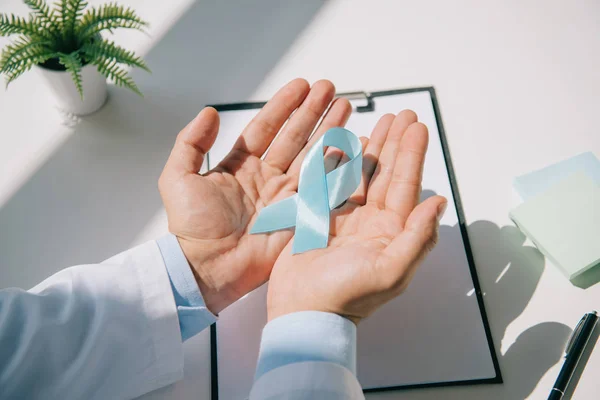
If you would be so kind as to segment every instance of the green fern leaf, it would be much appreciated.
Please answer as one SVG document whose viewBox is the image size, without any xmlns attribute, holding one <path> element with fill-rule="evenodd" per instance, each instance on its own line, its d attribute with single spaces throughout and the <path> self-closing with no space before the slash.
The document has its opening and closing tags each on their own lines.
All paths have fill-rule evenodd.
<svg viewBox="0 0 600 400">
<path fill-rule="evenodd" d="M 128 74 L 127 71 L 119 67 L 118 63 L 114 60 L 106 58 L 97 58 L 90 62 L 97 66 L 99 72 L 115 83 L 115 85 L 128 88 L 136 93 L 141 96 L 143 96 L 141 92 L 133 80 Z"/>
<path fill-rule="evenodd" d="M 28 70 L 26 69 L 22 71 L 18 70 L 16 70 L 12 72 L 8 73 L 5 74 L 5 87 L 8 87 L 10 83 L 16 79 L 25 72 Z"/>
<path fill-rule="evenodd" d="M 144 61 L 140 57 L 136 56 L 134 52 L 126 50 L 112 42 L 107 40 L 101 40 L 88 43 L 82 46 L 81 50 L 87 60 L 89 61 L 97 59 L 108 59 L 113 60 L 117 63 L 121 63 L 126 65 L 140 68 L 150 72 L 150 70 Z"/>
<path fill-rule="evenodd" d="M 81 22 L 78 26 L 77 31 L 78 36 L 82 42 L 84 42 L 93 38 L 102 31 L 107 30 L 111 31 L 117 28 L 124 28 L 141 30 L 149 24 L 138 17 L 134 10 L 128 7 L 119 6 L 112 3 L 102 5 L 98 8 L 90 8 L 82 17 Z"/>
<path fill-rule="evenodd" d="M 0 73 L 6 73 L 16 68 L 21 64 L 40 55 L 48 53 L 44 47 L 46 42 L 31 41 L 25 38 L 19 38 L 11 44 L 6 46 L 0 55 Z"/>
<path fill-rule="evenodd" d="M 56 57 L 56 53 L 46 47 L 47 42 L 31 41 L 25 38 L 19 38 L 12 44 L 7 46 L 0 55 L 0 73 L 5 75 L 7 85 L 19 76 L 30 69 L 35 65 L 46 61 L 51 58 Z"/>
<path fill-rule="evenodd" d="M 25 35 L 34 39 L 39 38 L 48 38 L 48 34 L 42 29 L 40 25 L 36 24 L 34 20 L 27 20 L 24 18 L 13 15 L 8 15 L 0 14 L 0 36 L 7 36 L 17 34 Z"/>
<path fill-rule="evenodd" d="M 54 7 L 49 7 L 45 0 L 22 0 L 32 11 L 29 18 L 0 14 L 0 36 L 20 35 L 13 43 L 6 46 L 0 54 L 0 73 L 6 77 L 7 84 L 37 64 L 45 65 L 48 60 L 57 59 L 71 75 L 80 95 L 83 100 L 82 72 L 83 64 L 88 63 L 96 65 L 98 70 L 118 86 L 126 87 L 141 95 L 140 90 L 121 64 L 150 71 L 148 67 L 141 58 L 110 41 L 101 39 L 100 32 L 123 28 L 143 30 L 148 24 L 144 21 L 130 8 L 111 3 L 85 11 L 88 4 L 86 0 L 57 0 Z"/>
<path fill-rule="evenodd" d="M 87 7 L 87 2 L 82 0 L 61 0 L 59 9 L 60 9 L 62 31 L 64 40 L 73 46 L 77 46 L 77 37 L 75 34 L 75 28 L 83 14 L 83 10 Z"/>
<path fill-rule="evenodd" d="M 8 65 L 5 72 L 2 73 L 5 75 L 5 82 L 6 88 L 13 81 L 24 73 L 30 70 L 34 66 L 38 64 L 46 61 L 51 58 L 56 57 L 56 54 L 52 53 L 48 54 L 43 54 L 35 58 L 38 62 L 33 61 L 33 59 L 29 59 L 25 61 L 12 64 Z"/>
<path fill-rule="evenodd" d="M 71 75 L 73 80 L 82 100 L 84 96 L 83 92 L 81 71 L 82 69 L 82 65 L 79 53 L 75 52 L 70 54 L 58 54 L 59 61 L 66 69 Z"/>
<path fill-rule="evenodd" d="M 33 14 L 35 18 L 33 22 L 38 25 L 43 29 L 48 31 L 55 37 L 57 37 L 60 29 L 60 22 L 56 10 L 51 10 L 44 0 L 23 0 L 28 7 L 33 10 Z"/>
</svg>

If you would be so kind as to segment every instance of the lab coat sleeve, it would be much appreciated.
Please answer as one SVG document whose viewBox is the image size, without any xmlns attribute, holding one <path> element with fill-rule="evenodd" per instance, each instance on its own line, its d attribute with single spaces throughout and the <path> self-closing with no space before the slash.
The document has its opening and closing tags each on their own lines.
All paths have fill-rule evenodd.
<svg viewBox="0 0 600 400">
<path fill-rule="evenodd" d="M 13 288 L 0 290 L 0 399 L 130 399 L 179 380 L 183 375 L 183 348 L 176 307 L 168 275 L 157 244 L 152 241 L 122 253 L 100 264 L 71 267 L 59 272 L 28 291 Z"/>
</svg>

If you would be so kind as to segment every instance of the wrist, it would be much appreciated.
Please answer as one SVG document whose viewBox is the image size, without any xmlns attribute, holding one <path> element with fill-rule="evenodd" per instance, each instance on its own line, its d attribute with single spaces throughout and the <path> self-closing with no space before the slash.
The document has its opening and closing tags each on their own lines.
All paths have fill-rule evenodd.
<svg viewBox="0 0 600 400">
<path fill-rule="evenodd" d="M 213 253 L 201 248 L 196 244 L 187 239 L 177 236 L 181 248 L 187 260 L 195 279 L 199 289 L 204 299 L 206 306 L 213 314 L 217 315 L 227 307 L 238 299 L 235 295 L 232 289 L 224 280 L 212 266 L 211 255 Z"/>
</svg>

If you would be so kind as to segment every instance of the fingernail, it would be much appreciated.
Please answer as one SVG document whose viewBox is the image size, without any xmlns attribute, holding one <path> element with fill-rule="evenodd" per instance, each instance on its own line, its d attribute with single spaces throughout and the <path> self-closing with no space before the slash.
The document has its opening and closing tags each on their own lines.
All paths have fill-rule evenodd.
<svg viewBox="0 0 600 400">
<path fill-rule="evenodd" d="M 447 208 L 447 202 L 443 202 L 438 206 L 437 215 L 437 221 L 439 222 L 442 218 Z"/>
</svg>

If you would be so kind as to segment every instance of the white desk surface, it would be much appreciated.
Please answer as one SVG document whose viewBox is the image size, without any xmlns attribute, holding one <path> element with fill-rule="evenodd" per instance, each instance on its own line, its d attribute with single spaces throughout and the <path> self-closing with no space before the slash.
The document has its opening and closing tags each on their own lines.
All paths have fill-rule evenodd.
<svg viewBox="0 0 600 400">
<path fill-rule="evenodd" d="M 67 120 L 52 108 L 44 96 L 46 89 L 36 74 L 29 73 L 6 90 L 0 88 L 0 287 L 14 286 L 29 287 L 59 269 L 79 263 L 99 261 L 130 246 L 167 231 L 156 182 L 176 134 L 206 103 L 268 99 L 280 85 L 295 77 L 332 79 L 339 91 L 378 90 L 433 85 L 436 89 L 452 156 L 489 319 L 505 384 L 419 390 L 367 395 L 371 399 L 545 399 L 560 368 L 559 354 L 570 332 L 584 312 L 600 307 L 600 283 L 585 290 L 569 284 L 510 223 L 507 212 L 516 202 L 511 186 L 513 177 L 590 149 L 600 156 L 600 22 L 600 3 L 594 0 L 567 2 L 556 0 L 486 2 L 472 1 L 343 0 L 267 1 L 256 4 L 201 0 L 127 1 L 152 23 L 149 36 L 129 31 L 118 33 L 116 41 L 145 55 L 154 74 L 134 73 L 146 96 L 142 99 L 123 90 L 111 89 L 109 103 L 99 112 L 80 121 Z M 186 344 L 186 382 L 151 394 L 148 398 L 209 399 L 208 335 L 206 331 Z M 576 388 L 574 399 L 594 398 L 600 390 L 600 345 L 596 345 Z M 0 0 L 0 12 L 26 10 L 19 0 Z"/>
</svg>

